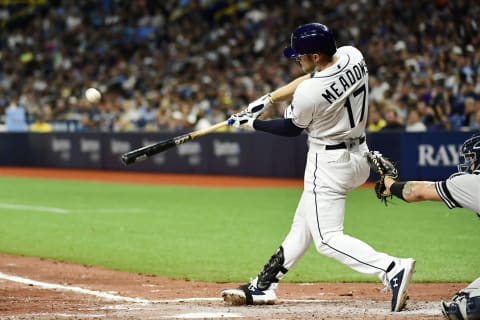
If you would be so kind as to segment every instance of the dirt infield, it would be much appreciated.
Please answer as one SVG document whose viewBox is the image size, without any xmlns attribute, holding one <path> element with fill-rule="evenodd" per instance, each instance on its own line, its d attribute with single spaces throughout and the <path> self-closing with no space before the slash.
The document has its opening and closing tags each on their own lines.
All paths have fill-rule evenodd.
<svg viewBox="0 0 480 320">
<path fill-rule="evenodd" d="M 39 258 L 0 254 L 0 319 L 34 319 L 38 320 L 57 319 L 255 319 L 442 319 L 439 307 L 440 301 L 448 299 L 459 289 L 465 287 L 467 283 L 435 283 L 431 284 L 413 283 L 410 289 L 410 299 L 405 310 L 395 314 L 389 312 L 390 294 L 380 291 L 384 287 L 379 283 L 330 283 L 298 284 L 282 283 L 279 288 L 279 304 L 272 306 L 258 306 L 238 307 L 226 306 L 220 298 L 220 291 L 224 288 L 239 285 L 226 283 L 210 283 L 168 279 L 164 277 L 118 271 Z M 302 187 L 302 181 L 297 179 L 271 179 L 168 175 L 145 173 L 122 173 L 93 171 L 14 168 L 0 168 L 0 176 L 21 176 L 66 179 L 85 179 L 137 183 L 164 183 L 218 186 L 283 186 Z"/>
<path fill-rule="evenodd" d="M 284 283 L 280 285 L 279 292 L 280 304 L 273 306 L 230 307 L 224 305 L 219 296 L 221 289 L 239 284 L 193 282 L 182 280 L 174 280 L 158 276 L 124 272 L 45 259 L 0 254 L 0 319 L 122 319 L 226 319 L 231 318 L 254 319 L 429 319 L 442 319 L 439 307 L 440 301 L 446 299 L 465 284 L 427 284 L 413 283 L 410 292 L 410 299 L 405 310 L 395 314 L 389 312 L 390 294 L 381 292 L 382 286 L 378 283 L 334 283 L 296 284 Z"/>
</svg>

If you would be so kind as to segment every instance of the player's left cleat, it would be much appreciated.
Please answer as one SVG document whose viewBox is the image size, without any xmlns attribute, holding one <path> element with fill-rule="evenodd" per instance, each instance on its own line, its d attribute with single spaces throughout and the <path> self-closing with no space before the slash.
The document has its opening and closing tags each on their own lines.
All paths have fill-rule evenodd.
<svg viewBox="0 0 480 320">
<path fill-rule="evenodd" d="M 415 271 L 415 260 L 410 258 L 408 259 L 401 259 L 395 263 L 398 263 L 389 273 L 393 277 L 389 277 L 389 281 L 392 292 L 391 311 L 394 312 L 398 312 L 402 310 L 405 306 L 408 298 L 408 287 L 412 276 Z"/>
<path fill-rule="evenodd" d="M 252 283 L 248 283 L 235 289 L 224 289 L 222 292 L 222 296 L 224 300 L 227 304 L 236 305 L 271 305 L 275 304 L 277 300 L 276 289 L 278 284 L 275 283 L 271 284 L 269 288 L 265 290 L 260 290 Z"/>
</svg>

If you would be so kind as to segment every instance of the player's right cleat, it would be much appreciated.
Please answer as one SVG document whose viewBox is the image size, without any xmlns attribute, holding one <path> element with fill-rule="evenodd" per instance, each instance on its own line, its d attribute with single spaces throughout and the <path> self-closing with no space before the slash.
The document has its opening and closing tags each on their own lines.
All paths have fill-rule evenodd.
<svg viewBox="0 0 480 320">
<path fill-rule="evenodd" d="M 224 289 L 222 292 L 222 296 L 225 302 L 228 304 L 239 306 L 240 305 L 271 305 L 275 304 L 277 300 L 276 290 L 278 283 L 271 284 L 269 288 L 265 290 L 259 290 L 253 283 L 247 283 L 249 284 L 242 285 L 238 288 L 234 289 Z"/>
<path fill-rule="evenodd" d="M 415 271 L 415 260 L 410 258 L 408 259 L 400 259 L 397 264 L 391 272 L 388 273 L 392 274 L 391 279 L 389 276 L 389 281 L 392 292 L 391 311 L 394 312 L 398 312 L 402 310 L 405 306 L 408 298 L 408 287 L 412 276 Z"/>
</svg>

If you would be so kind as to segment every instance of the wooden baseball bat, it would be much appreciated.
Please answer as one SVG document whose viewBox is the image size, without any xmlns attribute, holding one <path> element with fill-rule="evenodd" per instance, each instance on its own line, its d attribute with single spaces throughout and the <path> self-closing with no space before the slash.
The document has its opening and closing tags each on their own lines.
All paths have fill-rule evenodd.
<svg viewBox="0 0 480 320">
<path fill-rule="evenodd" d="M 140 162 L 149 158 L 157 154 L 182 144 L 200 137 L 207 134 L 215 131 L 224 127 L 231 125 L 233 121 L 229 119 L 211 126 L 207 128 L 202 129 L 161 141 L 136 149 L 126 153 L 121 156 L 121 160 L 125 166 L 130 164 Z"/>
</svg>

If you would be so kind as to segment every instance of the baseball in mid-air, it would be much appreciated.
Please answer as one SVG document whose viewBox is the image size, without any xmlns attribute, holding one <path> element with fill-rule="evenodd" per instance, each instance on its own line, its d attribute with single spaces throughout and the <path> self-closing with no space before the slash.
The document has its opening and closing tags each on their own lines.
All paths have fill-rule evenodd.
<svg viewBox="0 0 480 320">
<path fill-rule="evenodd" d="M 94 88 L 90 88 L 85 91 L 85 96 L 87 100 L 91 103 L 96 103 L 100 101 L 101 99 L 101 95 L 100 91 Z"/>
</svg>

